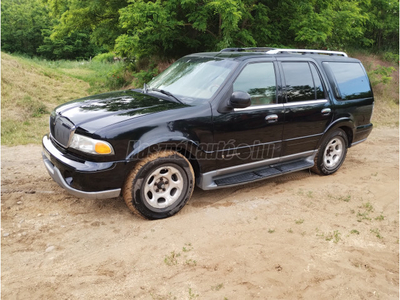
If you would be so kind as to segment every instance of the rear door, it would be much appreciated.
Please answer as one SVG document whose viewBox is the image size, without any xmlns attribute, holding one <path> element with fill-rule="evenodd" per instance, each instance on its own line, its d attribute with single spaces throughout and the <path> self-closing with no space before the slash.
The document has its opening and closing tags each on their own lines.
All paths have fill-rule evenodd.
<svg viewBox="0 0 400 300">
<path fill-rule="evenodd" d="M 332 111 L 331 104 L 327 96 L 325 87 L 321 79 L 320 72 L 314 62 L 305 61 L 280 61 L 284 91 L 285 102 L 284 107 L 285 121 L 283 131 L 282 152 L 282 156 L 290 156 L 303 153 L 307 156 L 311 151 L 316 149 L 318 141 L 331 121 L 332 117 Z"/>
</svg>

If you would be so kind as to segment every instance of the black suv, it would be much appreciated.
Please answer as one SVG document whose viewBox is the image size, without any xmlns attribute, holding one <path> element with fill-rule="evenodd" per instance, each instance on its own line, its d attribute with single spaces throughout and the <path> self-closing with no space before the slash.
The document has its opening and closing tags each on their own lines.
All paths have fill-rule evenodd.
<svg viewBox="0 0 400 300">
<path fill-rule="evenodd" d="M 191 54 L 178 60 L 141 89 L 112 92 L 79 99 L 57 107 L 50 115 L 50 133 L 43 137 L 43 160 L 51 177 L 62 187 L 75 196 L 99 199 L 122 196 L 131 211 L 150 219 L 166 218 L 178 212 L 191 197 L 195 184 L 205 190 L 233 186 L 310 168 L 318 174 L 328 175 L 337 171 L 345 159 L 347 148 L 366 140 L 372 129 L 371 118 L 374 102 L 373 94 L 367 74 L 359 60 L 347 57 L 344 52 L 292 49 L 254 48 L 228 48 L 219 52 Z"/>
</svg>

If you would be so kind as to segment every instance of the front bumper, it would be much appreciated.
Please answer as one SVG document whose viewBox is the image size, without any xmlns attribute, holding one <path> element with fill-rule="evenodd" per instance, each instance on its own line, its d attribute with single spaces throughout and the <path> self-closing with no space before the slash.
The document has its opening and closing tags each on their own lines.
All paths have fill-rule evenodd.
<svg viewBox="0 0 400 300">
<path fill-rule="evenodd" d="M 114 198 L 119 196 L 121 192 L 121 188 L 124 178 L 125 162 L 108 162 L 98 163 L 86 161 L 80 161 L 72 159 L 57 149 L 52 143 L 48 135 L 45 135 L 42 140 L 43 150 L 42 155 L 45 166 L 52 179 L 68 192 L 76 197 L 94 199 L 101 199 Z"/>
</svg>

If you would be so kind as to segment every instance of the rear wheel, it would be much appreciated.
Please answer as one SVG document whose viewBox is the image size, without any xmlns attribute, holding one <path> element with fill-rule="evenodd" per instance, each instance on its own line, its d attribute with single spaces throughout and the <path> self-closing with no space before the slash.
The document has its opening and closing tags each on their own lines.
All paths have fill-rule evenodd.
<svg viewBox="0 0 400 300">
<path fill-rule="evenodd" d="M 124 200 L 131 211 L 149 219 L 159 219 L 166 218 L 173 215 L 182 209 L 191 196 L 194 188 L 194 173 L 191 165 L 187 159 L 182 155 L 174 151 L 166 150 L 168 151 L 162 151 L 152 154 L 145 158 L 137 164 L 128 177 L 124 185 L 123 194 Z"/>
<path fill-rule="evenodd" d="M 347 136 L 343 130 L 337 129 L 326 136 L 321 144 L 319 149 L 315 157 L 314 162 L 314 166 L 311 170 L 316 173 L 322 175 L 328 175 L 332 174 L 338 170 L 342 164 L 345 159 L 347 153 L 348 141 Z"/>
</svg>

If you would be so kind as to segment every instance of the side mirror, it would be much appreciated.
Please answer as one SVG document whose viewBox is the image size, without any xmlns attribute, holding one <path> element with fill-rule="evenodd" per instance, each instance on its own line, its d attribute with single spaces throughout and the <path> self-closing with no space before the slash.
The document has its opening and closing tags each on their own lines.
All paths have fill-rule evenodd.
<svg viewBox="0 0 400 300">
<path fill-rule="evenodd" d="M 229 105 L 233 108 L 243 108 L 247 107 L 251 105 L 251 97 L 247 92 L 237 91 L 236 91 L 232 93 L 232 94 L 229 101 Z"/>
</svg>

